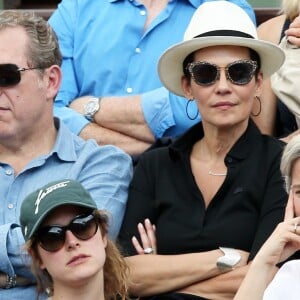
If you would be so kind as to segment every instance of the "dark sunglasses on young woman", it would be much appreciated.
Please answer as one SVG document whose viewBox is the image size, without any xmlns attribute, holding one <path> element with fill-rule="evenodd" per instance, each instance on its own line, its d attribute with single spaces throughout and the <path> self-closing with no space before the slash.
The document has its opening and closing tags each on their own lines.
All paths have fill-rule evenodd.
<svg viewBox="0 0 300 300">
<path fill-rule="evenodd" d="M 86 214 L 77 216 L 71 220 L 67 226 L 54 225 L 44 226 L 40 228 L 37 232 L 36 237 L 37 241 L 41 247 L 45 250 L 49 252 L 55 252 L 59 250 L 64 246 L 66 238 L 66 231 L 70 230 L 74 236 L 81 240 L 87 240 L 91 238 L 95 235 L 97 231 L 99 226 L 98 222 L 94 213 L 89 213 L 91 214 Z"/>
<path fill-rule="evenodd" d="M 41 68 L 21 68 L 14 64 L 0 64 L 0 87 L 7 87 L 17 85 L 21 80 L 21 72 L 29 70 L 39 69 Z"/>
<path fill-rule="evenodd" d="M 195 83 L 201 86 L 208 86 L 214 84 L 220 77 L 220 70 L 223 69 L 225 70 L 226 78 L 234 84 L 239 85 L 245 85 L 249 83 L 252 79 L 257 67 L 256 61 L 248 60 L 239 60 L 229 64 L 225 67 L 220 67 L 214 64 L 204 61 L 200 61 L 189 63 L 187 66 L 187 70 L 190 74 Z"/>
</svg>

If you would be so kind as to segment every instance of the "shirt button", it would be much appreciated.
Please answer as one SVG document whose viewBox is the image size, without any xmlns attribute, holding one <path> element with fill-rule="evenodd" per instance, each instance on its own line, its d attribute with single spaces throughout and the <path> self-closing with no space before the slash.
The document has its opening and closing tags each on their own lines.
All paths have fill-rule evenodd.
<svg viewBox="0 0 300 300">
<path fill-rule="evenodd" d="M 146 11 L 145 10 L 141 10 L 140 13 L 140 15 L 145 16 L 146 15 Z"/>
<path fill-rule="evenodd" d="M 141 50 L 138 46 L 135 50 L 136 53 L 141 53 Z"/>
<path fill-rule="evenodd" d="M 11 209 L 15 208 L 14 207 L 14 206 L 11 202 L 9 205 L 8 203 L 8 208 Z"/>
<path fill-rule="evenodd" d="M 7 171 L 6 169 L 6 175 L 12 175 L 13 173 L 12 169 L 8 169 Z"/>
<path fill-rule="evenodd" d="M 133 89 L 129 87 L 129 88 L 126 89 L 127 93 L 132 93 L 133 91 Z"/>
<path fill-rule="evenodd" d="M 231 163 L 232 162 L 232 158 L 230 157 L 228 157 L 227 160 L 228 163 Z"/>
</svg>

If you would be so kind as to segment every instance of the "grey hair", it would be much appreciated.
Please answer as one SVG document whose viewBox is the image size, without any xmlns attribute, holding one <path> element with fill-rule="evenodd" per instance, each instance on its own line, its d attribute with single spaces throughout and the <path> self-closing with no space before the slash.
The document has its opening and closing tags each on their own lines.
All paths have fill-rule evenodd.
<svg viewBox="0 0 300 300">
<path fill-rule="evenodd" d="M 293 166 L 296 160 L 300 158 L 300 135 L 296 135 L 291 139 L 285 147 L 282 157 L 280 167 L 282 175 L 284 176 L 285 184 L 286 191 L 289 192 L 291 187 L 292 178 L 291 177 Z"/>
<path fill-rule="evenodd" d="M 29 43 L 26 55 L 28 60 L 28 64 L 30 67 L 45 68 L 55 65 L 61 66 L 62 60 L 62 56 L 59 47 L 58 41 L 55 33 L 51 27 L 46 20 L 41 17 L 36 15 L 32 12 L 15 10 L 2 10 L 0 13 L 0 30 L 8 28 L 21 27 L 25 30 L 27 34 L 29 39 Z"/>
</svg>

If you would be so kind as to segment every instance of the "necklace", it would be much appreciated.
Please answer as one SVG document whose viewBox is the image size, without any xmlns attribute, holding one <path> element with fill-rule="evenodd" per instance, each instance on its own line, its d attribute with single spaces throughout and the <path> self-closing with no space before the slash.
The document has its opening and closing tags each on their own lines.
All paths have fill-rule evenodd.
<svg viewBox="0 0 300 300">
<path fill-rule="evenodd" d="M 214 176 L 226 176 L 227 174 L 227 172 L 223 173 L 216 173 L 210 170 L 209 170 L 208 174 Z"/>
</svg>

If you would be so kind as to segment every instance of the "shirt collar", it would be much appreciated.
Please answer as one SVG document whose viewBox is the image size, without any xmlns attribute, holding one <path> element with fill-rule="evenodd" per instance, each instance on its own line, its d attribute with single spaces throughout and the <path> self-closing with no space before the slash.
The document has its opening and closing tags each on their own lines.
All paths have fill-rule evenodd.
<svg viewBox="0 0 300 300">
<path fill-rule="evenodd" d="M 205 0 L 184 0 L 190 2 L 195 8 L 199 7 L 204 1 Z M 107 0 L 111 3 L 121 1 L 125 1 L 123 0 Z M 174 0 L 169 0 L 169 2 L 172 2 L 176 0 Z"/>
<path fill-rule="evenodd" d="M 252 151 L 258 141 L 260 140 L 261 134 L 260 132 L 252 120 L 250 119 L 247 129 L 244 133 L 235 144 L 232 148 L 227 155 L 237 160 L 242 160 L 246 158 Z M 171 157 L 175 158 L 187 152 L 190 153 L 194 144 L 204 136 L 202 121 L 190 128 L 190 129 L 184 134 L 173 143 L 169 147 L 169 152 Z"/>
<path fill-rule="evenodd" d="M 74 161 L 78 158 L 77 157 L 75 149 L 73 133 L 71 133 L 64 123 L 57 118 L 54 118 L 55 127 L 58 129 L 57 136 L 52 152 L 50 154 L 56 153 L 59 158 L 60 159 L 64 161 Z"/>
</svg>

